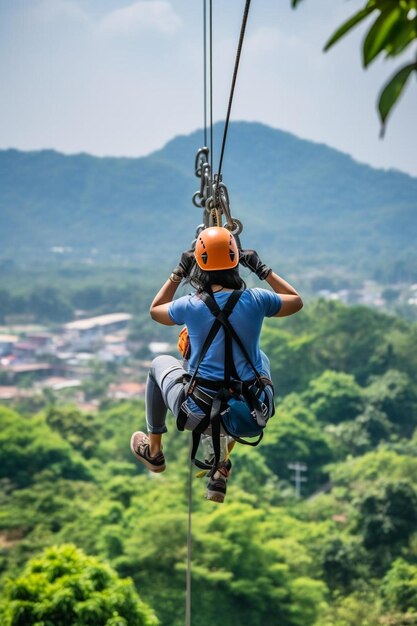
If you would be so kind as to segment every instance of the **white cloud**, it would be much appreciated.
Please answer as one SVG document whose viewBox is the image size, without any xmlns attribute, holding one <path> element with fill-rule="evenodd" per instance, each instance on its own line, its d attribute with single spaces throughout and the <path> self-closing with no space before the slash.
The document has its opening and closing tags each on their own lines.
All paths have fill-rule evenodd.
<svg viewBox="0 0 417 626">
<path fill-rule="evenodd" d="M 173 9 L 170 3 L 165 0 L 140 0 L 128 6 L 111 12 L 104 16 L 100 21 L 98 26 L 100 32 L 109 35 L 124 35 L 141 31 L 154 31 L 164 34 L 173 34 L 181 27 L 182 23 L 180 18 Z"/>
</svg>

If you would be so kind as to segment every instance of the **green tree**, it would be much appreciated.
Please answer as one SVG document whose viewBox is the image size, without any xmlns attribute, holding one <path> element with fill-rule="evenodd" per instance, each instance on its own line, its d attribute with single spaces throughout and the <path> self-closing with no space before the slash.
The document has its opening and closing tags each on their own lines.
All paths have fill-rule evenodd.
<svg viewBox="0 0 417 626">
<path fill-rule="evenodd" d="M 326 423 L 338 423 L 349 420 L 357 416 L 360 412 L 363 405 L 362 400 L 362 391 L 352 375 L 341 372 L 336 372 L 327 370 L 319 377 L 311 381 L 303 397 L 319 421 Z"/>
<path fill-rule="evenodd" d="M 45 469 L 49 470 L 57 477 L 85 480 L 91 476 L 81 457 L 64 441 L 55 433 L 51 431 L 41 418 L 33 418 L 25 419 L 13 411 L 0 407 L 0 478 L 6 478 L 19 487 L 27 486 L 36 480 L 36 474 Z"/>
<path fill-rule="evenodd" d="M 73 314 L 73 309 L 70 304 L 66 301 L 65 296 L 56 287 L 43 287 L 37 289 L 31 293 L 28 303 L 28 311 L 35 315 L 36 319 L 42 321 L 47 321 L 51 320 L 59 322 L 70 320 Z"/>
<path fill-rule="evenodd" d="M 386 415 L 386 414 L 371 405 L 367 405 L 362 413 L 353 420 L 348 421 L 335 425 L 327 425 L 326 432 L 332 443 L 332 447 L 338 460 L 342 460 L 349 455 L 359 455 L 372 449 L 382 441 L 388 440 L 393 428 Z"/>
<path fill-rule="evenodd" d="M 340 538 L 333 538 L 325 547 L 322 558 L 322 563 L 324 578 L 328 586 L 331 590 L 340 589 L 346 593 L 352 590 L 353 583 L 358 576 L 358 568 L 360 561 L 360 551 L 356 545 L 348 544 Z"/>
<path fill-rule="evenodd" d="M 354 27 L 368 18 L 374 18 L 364 39 L 362 48 L 364 68 L 368 67 L 373 61 L 383 54 L 387 57 L 396 57 L 404 54 L 417 39 L 417 0 L 367 0 L 361 9 L 337 29 L 327 42 L 324 49 L 328 50 Z M 378 107 L 382 127 L 380 133 L 384 133 L 386 121 L 388 116 L 413 74 L 417 74 L 417 62 L 414 58 L 400 67 L 384 86 L 379 96 Z M 297 6 L 302 0 L 292 0 L 292 7 Z"/>
<path fill-rule="evenodd" d="M 152 611 L 138 596 L 130 579 L 121 580 L 112 569 L 94 557 L 88 556 L 72 544 L 49 548 L 39 556 L 29 561 L 21 577 L 9 582 L 3 607 L 3 626 L 37 626 L 44 625 L 63 626 L 157 626 L 158 620 Z"/>
<path fill-rule="evenodd" d="M 382 481 L 389 482 L 400 482 L 405 481 L 411 483 L 417 483 L 417 459 L 414 453 L 414 445 L 412 454 L 403 454 L 390 449 L 386 445 L 382 445 L 376 450 L 371 451 L 361 456 L 353 459 L 349 459 L 345 462 L 336 464 L 331 467 L 331 471 L 332 479 L 337 487 L 341 487 L 349 493 L 352 500 L 358 493 L 362 494 L 368 490 L 377 483 Z"/>
<path fill-rule="evenodd" d="M 416 613 L 417 609 L 417 566 L 407 563 L 404 559 L 400 558 L 395 560 L 391 568 L 386 575 L 383 581 L 383 585 L 382 589 L 383 595 L 389 608 L 399 610 L 403 612 L 410 610 Z"/>
<path fill-rule="evenodd" d="M 417 425 L 417 417 L 415 414 L 415 408 L 417 405 L 417 396 L 414 385 L 407 374 L 396 370 L 390 369 L 383 375 L 372 379 L 371 383 L 365 391 L 365 397 L 371 405 L 386 414 L 391 423 L 396 426 L 401 435 L 410 436 Z"/>
<path fill-rule="evenodd" d="M 407 545 L 410 537 L 415 530 L 417 519 L 417 495 L 409 482 L 401 481 L 396 483 L 390 483 L 383 485 L 376 491 L 368 493 L 359 500 L 357 521 L 359 529 L 363 537 L 363 542 L 366 549 L 375 553 L 376 561 L 382 565 L 403 546 Z"/>
<path fill-rule="evenodd" d="M 319 366 L 315 357 L 316 353 L 315 338 L 314 333 L 292 333 L 273 326 L 267 323 L 263 329 L 262 338 L 262 348 L 269 357 L 271 364 L 271 374 L 276 386 L 276 393 L 281 397 L 293 391 L 302 390 Z"/>
<path fill-rule="evenodd" d="M 81 452 L 86 458 L 90 458 L 93 453 L 95 445 L 99 442 L 100 436 L 100 422 L 94 415 L 81 413 L 76 407 L 59 407 L 53 406 L 48 409 L 45 416 L 46 422 L 52 430 L 56 431 L 73 447 Z"/>
<path fill-rule="evenodd" d="M 292 394 L 284 399 L 282 404 L 277 407 L 277 414 L 270 421 L 267 427 L 265 439 L 260 451 L 266 460 L 268 468 L 282 479 L 289 479 L 291 471 L 288 467 L 289 463 L 296 461 L 305 462 L 308 466 L 308 491 L 310 492 L 318 487 L 327 477 L 323 467 L 332 460 L 333 454 L 321 426 L 318 422 L 311 410 L 307 409 L 297 394 Z"/>
<path fill-rule="evenodd" d="M 380 626 L 384 623 L 387 626 L 406 626 L 401 622 L 381 621 L 381 603 L 378 597 L 371 591 L 367 592 L 358 592 L 345 596 L 341 596 L 333 602 L 329 604 L 327 609 L 321 617 L 320 622 L 317 622 L 317 626 Z"/>
</svg>

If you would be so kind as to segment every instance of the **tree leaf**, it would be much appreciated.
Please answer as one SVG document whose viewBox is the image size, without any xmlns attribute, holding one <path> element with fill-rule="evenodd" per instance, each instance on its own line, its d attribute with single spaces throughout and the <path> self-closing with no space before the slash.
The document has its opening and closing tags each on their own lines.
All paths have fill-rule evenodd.
<svg viewBox="0 0 417 626">
<path fill-rule="evenodd" d="M 354 15 L 341 26 L 337 29 L 327 42 L 324 47 L 324 51 L 326 51 L 332 46 L 351 29 L 364 19 L 371 13 L 375 10 L 375 5 L 373 3 L 368 5 L 365 9 L 360 10 L 359 12 Z"/>
<path fill-rule="evenodd" d="M 368 32 L 363 45 L 363 63 L 366 68 L 372 61 L 384 48 L 389 41 L 393 30 L 400 24 L 402 16 L 407 21 L 406 13 L 402 9 L 397 6 L 382 12 L 376 20 Z"/>
<path fill-rule="evenodd" d="M 390 40 L 385 46 L 388 56 L 395 56 L 403 52 L 417 36 L 417 20 L 415 19 L 411 21 L 407 19 L 407 23 L 402 23 L 395 33 L 391 33 Z"/>
<path fill-rule="evenodd" d="M 401 94 L 410 75 L 413 71 L 417 71 L 417 63 L 412 63 L 401 68 L 389 81 L 385 86 L 382 91 L 379 98 L 378 107 L 382 125 L 381 132 L 381 136 L 383 136 L 385 131 L 385 126 L 386 120 L 392 108 Z"/>
</svg>

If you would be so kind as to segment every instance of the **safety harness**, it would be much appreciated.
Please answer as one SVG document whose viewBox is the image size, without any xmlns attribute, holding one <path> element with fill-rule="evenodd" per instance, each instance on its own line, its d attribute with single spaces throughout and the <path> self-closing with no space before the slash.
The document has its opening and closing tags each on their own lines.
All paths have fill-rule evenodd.
<svg viewBox="0 0 417 626">
<path fill-rule="evenodd" d="M 220 438 L 222 429 L 240 443 L 253 446 L 258 445 L 262 438 L 270 410 L 266 393 L 262 402 L 260 397 L 268 384 L 273 388 L 272 381 L 258 372 L 240 338 L 228 319 L 244 291 L 235 290 L 230 295 L 223 309 L 219 307 L 213 296 L 203 291 L 200 296 L 215 318 L 199 354 L 193 375 L 185 374 L 181 379 L 185 386 L 186 399 L 181 408 L 177 420 L 177 428 L 183 431 L 189 415 L 184 406 L 188 398 L 192 398 L 204 414 L 204 417 L 192 433 L 191 459 L 197 467 L 215 472 L 220 460 Z M 224 380 L 206 379 L 198 376 L 198 370 L 210 346 L 221 328 L 224 330 Z M 229 432 L 226 418 L 231 409 L 228 401 L 244 403 L 246 413 L 250 412 L 250 420 L 253 419 L 253 432 L 245 435 L 258 437 L 256 441 L 248 441 L 234 432 Z M 202 434 L 208 427 L 211 427 L 214 455 L 213 463 L 203 462 L 195 458 Z M 237 344 L 254 373 L 254 378 L 250 381 L 240 381 L 233 358 L 233 340 Z M 204 389 L 216 392 L 213 397 Z"/>
</svg>

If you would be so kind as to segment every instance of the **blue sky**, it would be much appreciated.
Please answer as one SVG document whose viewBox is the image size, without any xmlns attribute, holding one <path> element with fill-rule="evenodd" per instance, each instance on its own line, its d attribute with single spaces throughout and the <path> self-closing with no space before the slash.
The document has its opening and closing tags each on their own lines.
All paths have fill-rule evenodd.
<svg viewBox="0 0 417 626">
<path fill-rule="evenodd" d="M 146 154 L 160 147 L 174 136 L 190 132 L 202 126 L 202 0 L 0 0 L 0 148 L 14 147 L 25 150 L 53 148 L 66 153 L 88 152 L 99 155 L 134 156 Z M 358 0 L 306 0 L 296 11 L 290 10 L 290 0 L 253 0 L 232 115 L 232 119 L 259 121 L 347 152 L 359 160 L 378 167 L 392 167 L 417 175 L 416 81 L 411 85 L 391 118 L 385 139 L 381 142 L 375 105 L 379 89 L 389 75 L 402 61 L 382 60 L 365 72 L 361 67 L 359 46 L 364 31 L 362 27 L 326 55 L 321 50 L 326 39 L 340 23 L 363 3 Z M 224 118 L 244 0 L 214 0 L 214 116 L 216 120 Z"/>
</svg>

